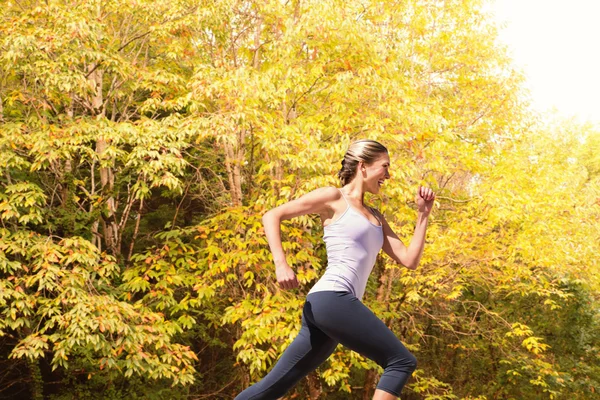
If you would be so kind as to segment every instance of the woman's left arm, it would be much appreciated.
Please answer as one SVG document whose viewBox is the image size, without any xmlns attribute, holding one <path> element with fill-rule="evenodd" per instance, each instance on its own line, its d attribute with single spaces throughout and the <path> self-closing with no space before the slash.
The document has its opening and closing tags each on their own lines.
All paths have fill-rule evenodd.
<svg viewBox="0 0 600 400">
<path fill-rule="evenodd" d="M 408 247 L 406 247 L 391 228 L 383 216 L 381 215 L 384 238 L 383 249 L 392 259 L 410 269 L 416 269 L 420 261 L 423 252 L 428 219 L 434 204 L 435 194 L 430 188 L 419 187 L 416 199 L 418 214 L 414 234 Z"/>
</svg>

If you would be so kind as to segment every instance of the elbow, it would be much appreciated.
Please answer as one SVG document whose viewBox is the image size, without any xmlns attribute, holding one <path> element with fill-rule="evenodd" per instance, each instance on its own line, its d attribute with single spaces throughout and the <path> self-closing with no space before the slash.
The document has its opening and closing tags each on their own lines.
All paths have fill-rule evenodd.
<svg viewBox="0 0 600 400">
<path fill-rule="evenodd" d="M 264 225 L 265 222 L 269 217 L 272 211 L 270 210 L 266 211 L 262 216 L 262 221 Z"/>
<path fill-rule="evenodd" d="M 414 257 L 406 251 L 402 251 L 400 252 L 396 252 L 392 258 L 399 264 L 410 270 L 416 270 L 420 262 L 420 257 Z"/>
<path fill-rule="evenodd" d="M 419 265 L 420 265 L 421 257 L 420 255 L 417 257 L 409 263 L 409 267 L 408 268 L 412 270 L 416 270 Z"/>
<path fill-rule="evenodd" d="M 419 264 L 419 261 L 421 260 L 405 260 L 405 262 L 401 262 L 399 263 L 407 268 L 407 269 L 412 270 L 416 270 Z"/>
<path fill-rule="evenodd" d="M 277 216 L 273 209 L 269 210 L 263 214 L 262 219 L 263 225 L 265 225 L 272 221 L 277 219 Z"/>
<path fill-rule="evenodd" d="M 269 223 L 267 222 L 271 219 L 272 215 L 272 210 L 269 210 L 263 214 L 262 219 L 263 226 Z"/>
<path fill-rule="evenodd" d="M 418 264 L 419 263 L 415 263 L 403 262 L 400 260 L 396 260 L 398 264 L 399 264 L 410 270 L 414 270 L 417 268 Z"/>
</svg>

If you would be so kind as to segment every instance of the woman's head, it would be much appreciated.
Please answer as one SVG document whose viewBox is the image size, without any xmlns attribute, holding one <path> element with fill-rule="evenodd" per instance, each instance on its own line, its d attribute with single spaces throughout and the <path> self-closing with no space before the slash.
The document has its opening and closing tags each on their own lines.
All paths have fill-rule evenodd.
<svg viewBox="0 0 600 400">
<path fill-rule="evenodd" d="M 372 165 L 384 156 L 388 157 L 388 152 L 387 148 L 378 142 L 371 140 L 359 140 L 352 143 L 346 152 L 342 161 L 342 166 L 338 174 L 339 177 L 343 186 L 347 185 L 354 179 L 357 174 L 359 166 L 363 167 Z M 386 165 L 385 176 L 383 179 L 387 179 L 387 167 Z M 389 167 L 389 157 L 387 163 Z"/>
</svg>

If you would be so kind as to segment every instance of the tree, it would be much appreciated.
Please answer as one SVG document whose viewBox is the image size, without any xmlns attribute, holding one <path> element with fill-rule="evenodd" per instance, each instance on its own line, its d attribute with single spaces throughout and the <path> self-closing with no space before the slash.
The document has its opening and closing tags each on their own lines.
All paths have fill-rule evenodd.
<svg viewBox="0 0 600 400">
<path fill-rule="evenodd" d="M 0 352 L 17 365 L 0 376 L 0 390 L 9 395 L 26 389 L 31 397 L 145 397 L 230 397 L 266 373 L 298 332 L 303 298 L 327 265 L 321 225 L 316 216 L 300 217 L 282 224 L 284 247 L 302 285 L 297 291 L 281 292 L 276 285 L 260 217 L 268 209 L 321 186 L 334 185 L 340 159 L 351 140 L 367 137 L 384 142 L 392 157 L 392 179 L 381 196 L 366 199 L 383 212 L 397 234 L 409 240 L 415 215 L 413 195 L 418 184 L 428 184 L 437 191 L 439 203 L 430 225 L 425 255 L 418 271 L 404 271 L 384 256 L 378 257 L 364 300 L 419 358 L 419 367 L 404 397 L 411 399 L 588 398 L 598 390 L 598 240 L 598 197 L 597 128 L 551 118 L 544 124 L 527 108 L 521 89 L 522 78 L 496 41 L 496 29 L 479 0 L 381 2 L 325 0 L 149 1 L 7 2 L 0 12 L 0 167 L 0 336 Z M 325 364 L 297 386 L 292 398 L 370 398 L 381 369 L 360 355 L 339 347 Z"/>
</svg>

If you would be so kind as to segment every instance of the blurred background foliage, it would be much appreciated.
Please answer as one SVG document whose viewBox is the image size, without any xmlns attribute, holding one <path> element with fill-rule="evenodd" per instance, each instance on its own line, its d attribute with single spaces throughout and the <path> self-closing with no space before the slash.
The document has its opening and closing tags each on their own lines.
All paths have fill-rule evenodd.
<svg viewBox="0 0 600 400">
<path fill-rule="evenodd" d="M 497 39 L 497 29 L 480 0 L 410 0 L 401 2 L 361 0 L 92 0 L 88 2 L 8 0 L 0 7 L 0 396 L 38 399 L 105 398 L 230 398 L 265 375 L 299 330 L 303 298 L 327 265 L 320 221 L 313 214 L 283 222 L 284 249 L 302 284 L 297 290 L 279 291 L 260 219 L 266 210 L 324 185 L 339 185 L 335 177 L 343 153 L 351 141 L 362 138 L 378 139 L 390 149 L 393 176 L 379 196 L 369 197 L 407 244 L 415 225 L 414 193 L 420 184 L 430 185 L 438 194 L 422 264 L 412 272 L 380 255 L 363 300 L 418 357 L 419 366 L 402 399 L 591 399 L 600 388 L 599 264 L 600 242 L 600 135 L 597 127 L 531 112 L 522 79 Z M 370 399 L 382 369 L 371 361 L 340 346 L 327 362 L 297 385 L 285 398 Z"/>
</svg>

